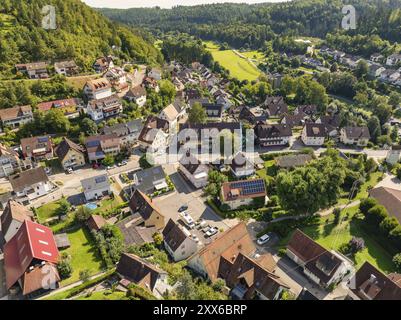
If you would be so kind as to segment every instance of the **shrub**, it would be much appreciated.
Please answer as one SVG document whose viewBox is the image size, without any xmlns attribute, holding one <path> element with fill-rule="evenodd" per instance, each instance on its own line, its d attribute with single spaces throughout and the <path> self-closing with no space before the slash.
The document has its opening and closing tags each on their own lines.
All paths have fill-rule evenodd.
<svg viewBox="0 0 401 320">
<path fill-rule="evenodd" d="M 401 253 L 397 253 L 399 254 L 394 255 L 393 260 L 392 260 L 396 267 L 398 272 L 401 272 Z"/>
<path fill-rule="evenodd" d="M 362 214 L 366 216 L 369 210 L 370 209 L 377 205 L 377 201 L 373 198 L 362 199 L 359 205 L 359 209 Z"/>
<path fill-rule="evenodd" d="M 380 224 L 388 215 L 387 211 L 384 206 L 380 205 L 375 205 L 375 206 L 369 209 L 365 218 L 369 224 L 376 226 Z"/>
<path fill-rule="evenodd" d="M 334 217 L 334 224 L 337 225 L 339 224 L 340 220 L 341 213 L 341 209 L 337 207 L 337 209 L 336 207 L 333 211 Z"/>
<path fill-rule="evenodd" d="M 71 265 L 70 260 L 69 258 L 63 258 L 58 262 L 57 267 L 57 269 L 61 278 L 64 279 L 69 278 L 71 275 L 73 271 L 73 269 Z"/>
<path fill-rule="evenodd" d="M 90 279 L 90 271 L 88 269 L 84 269 L 79 272 L 79 278 L 83 283 L 87 283 Z"/>
</svg>

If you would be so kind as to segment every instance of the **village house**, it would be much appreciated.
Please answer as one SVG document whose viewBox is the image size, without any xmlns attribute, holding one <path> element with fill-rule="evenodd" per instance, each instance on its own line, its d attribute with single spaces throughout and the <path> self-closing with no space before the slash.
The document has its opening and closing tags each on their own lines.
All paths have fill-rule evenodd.
<svg viewBox="0 0 401 320">
<path fill-rule="evenodd" d="M 193 156 L 189 153 L 185 154 L 187 155 L 183 155 L 179 162 L 179 171 L 184 177 L 187 180 L 197 189 L 202 188 L 206 186 L 208 182 L 208 178 L 209 168 L 206 164 L 202 164 L 197 158 Z"/>
<path fill-rule="evenodd" d="M 401 224 L 401 190 L 396 189 L 388 187 L 380 186 L 369 190 L 369 196 L 375 199 L 378 203 L 386 208 L 390 216 L 395 217 Z"/>
<path fill-rule="evenodd" d="M 259 107 L 255 107 L 241 106 L 239 112 L 238 119 L 240 120 L 244 120 L 254 125 L 258 123 L 259 122 L 265 122 L 267 119 L 267 114 L 263 108 Z"/>
<path fill-rule="evenodd" d="M 213 163 L 220 160 L 221 156 L 221 138 L 226 140 L 237 141 L 242 141 L 242 122 L 209 122 L 211 123 L 199 124 L 192 124 L 186 123 L 180 125 L 180 129 L 178 137 L 178 144 L 182 145 L 180 151 L 197 150 L 197 153 L 193 153 L 193 156 L 196 156 L 201 163 Z M 182 157 L 180 156 L 177 161 Z"/>
<path fill-rule="evenodd" d="M 74 60 L 65 60 L 67 61 L 63 61 L 55 62 L 54 64 L 55 72 L 60 75 L 69 76 L 73 76 L 79 73 L 79 68 L 76 64 Z"/>
<path fill-rule="evenodd" d="M 209 121 L 215 121 L 219 122 L 222 121 L 222 118 L 224 107 L 222 104 L 206 103 L 202 103 L 202 106 L 205 110 Z"/>
<path fill-rule="evenodd" d="M 116 134 L 120 139 L 120 144 L 126 146 L 130 146 L 134 145 L 137 141 L 140 133 L 143 127 L 141 119 L 137 119 L 124 123 L 119 123 L 112 126 L 106 126 L 101 129 L 102 134 L 107 135 Z"/>
<path fill-rule="evenodd" d="M 4 238 L 6 242 L 10 241 L 12 237 L 16 234 L 24 222 L 25 220 L 29 220 L 33 221 L 34 214 L 23 205 L 13 200 L 8 200 L 7 204 L 1 216 L 0 215 L 1 223 L 1 230 Z"/>
<path fill-rule="evenodd" d="M 21 72 L 25 74 L 27 74 L 30 79 L 44 79 L 49 78 L 48 68 L 49 66 L 47 62 L 36 62 L 24 64 L 17 64 L 15 67 L 17 71 L 17 72 Z"/>
<path fill-rule="evenodd" d="M 1 144 L 0 145 L 0 178 L 7 177 L 15 173 L 19 172 L 23 170 L 27 167 L 30 162 L 26 163 L 19 158 L 19 156 L 18 152 L 12 149 Z"/>
<path fill-rule="evenodd" d="M 93 69 L 94 69 L 96 73 L 102 73 L 106 71 L 110 68 L 113 68 L 114 66 L 113 58 L 110 56 L 106 56 L 108 57 L 101 57 L 97 59 L 96 60 L 93 65 Z"/>
<path fill-rule="evenodd" d="M 387 69 L 383 71 L 380 76 L 380 80 L 382 81 L 391 83 L 396 81 L 400 78 L 401 74 L 398 70 L 392 69 Z"/>
<path fill-rule="evenodd" d="M 54 189 L 53 184 L 49 180 L 43 167 L 40 166 L 36 168 L 27 170 L 14 175 L 9 178 L 12 188 L 13 192 L 17 198 L 25 198 L 24 202 L 28 202 L 35 199 L 45 195 Z"/>
<path fill-rule="evenodd" d="M 153 265 L 149 262 L 135 255 L 127 253 L 123 253 L 117 265 L 116 271 L 119 275 L 121 279 L 120 284 L 124 287 L 128 287 L 130 283 L 133 283 L 148 291 L 158 298 L 161 299 L 166 290 L 172 290 L 168 284 L 168 273 Z"/>
<path fill-rule="evenodd" d="M 86 149 L 89 161 L 92 162 L 97 162 L 102 160 L 108 155 L 114 156 L 118 155 L 121 151 L 121 141 L 119 137 L 115 134 L 110 134 L 108 135 L 101 135 L 91 136 L 86 139 L 85 144 Z"/>
<path fill-rule="evenodd" d="M 285 102 L 283 97 L 279 96 L 275 96 L 271 97 L 267 97 L 263 105 L 266 110 L 267 113 L 270 118 L 278 118 L 282 116 L 286 113 L 288 113 L 288 106 Z"/>
<path fill-rule="evenodd" d="M 81 183 L 86 201 L 97 200 L 101 198 L 109 195 L 112 193 L 110 183 L 107 174 L 97 176 L 81 180 Z"/>
<path fill-rule="evenodd" d="M 262 147 L 277 146 L 282 146 L 289 145 L 292 137 L 292 131 L 290 126 L 285 124 L 274 124 L 258 123 L 254 129 L 256 141 L 256 144 Z"/>
<path fill-rule="evenodd" d="M 250 180 L 246 180 L 226 182 L 222 184 L 220 198 L 221 203 L 228 206 L 231 210 L 235 210 L 242 206 L 248 206 L 258 202 L 259 200 L 261 204 L 266 204 L 268 200 L 265 183 L 263 179 L 254 179 Z"/>
<path fill-rule="evenodd" d="M 396 53 L 398 54 L 393 54 L 387 57 L 386 61 L 386 65 L 390 66 L 394 66 L 401 62 L 401 54 L 400 54 Z"/>
<path fill-rule="evenodd" d="M 55 154 L 58 158 L 64 170 L 68 170 L 69 168 L 74 169 L 81 167 L 85 165 L 85 148 L 82 146 L 75 143 L 66 137 L 65 136 L 60 143 L 55 149 Z"/>
<path fill-rule="evenodd" d="M 21 288 L 23 297 L 33 298 L 52 289 L 57 289 L 59 281 L 61 280 L 56 267 L 60 257 L 54 237 L 53 233 L 50 228 L 44 226 L 31 221 L 27 219 L 23 223 L 15 235 L 4 245 L 4 269 L 6 277 L 6 289 L 16 291 Z M 48 286 L 42 286 L 45 282 Z"/>
<path fill-rule="evenodd" d="M 134 173 L 130 174 L 131 178 L 131 184 L 127 187 L 123 189 L 123 196 L 129 200 L 137 189 L 148 195 L 161 190 L 168 186 L 166 180 L 166 174 L 161 166 L 156 166 L 151 168 L 135 171 Z"/>
<path fill-rule="evenodd" d="M 316 121 L 317 124 L 324 124 L 326 129 L 326 131 L 330 137 L 334 137 L 338 135 L 340 130 L 340 125 L 341 121 L 340 116 L 336 114 L 337 115 L 323 115 L 319 117 Z"/>
<path fill-rule="evenodd" d="M 371 61 L 377 63 L 382 63 L 384 59 L 384 56 L 382 54 L 378 53 L 375 53 L 371 55 L 370 58 Z"/>
<path fill-rule="evenodd" d="M 315 105 L 300 105 L 302 106 L 298 106 L 294 111 L 294 115 L 303 114 L 310 118 L 314 116 L 318 111 L 317 106 Z"/>
<path fill-rule="evenodd" d="M 367 146 L 368 143 L 370 139 L 370 135 L 369 130 L 367 127 L 345 127 L 340 130 L 340 141 L 345 144 L 350 145 L 355 144 L 353 145 L 362 146 Z"/>
<path fill-rule="evenodd" d="M 149 77 L 145 77 L 142 83 L 145 88 L 155 90 L 155 91 L 157 94 L 160 90 L 158 83 L 155 79 Z"/>
<path fill-rule="evenodd" d="M 156 68 L 152 68 L 148 73 L 148 77 L 149 77 L 157 81 L 160 81 L 162 78 L 162 71 L 160 69 Z"/>
<path fill-rule="evenodd" d="M 296 114 L 284 114 L 280 121 L 281 124 L 284 124 L 289 126 L 292 128 L 297 127 L 304 126 L 305 122 L 307 121 L 308 117 L 305 113 L 301 112 L 300 112 Z"/>
<path fill-rule="evenodd" d="M 314 123 L 306 123 L 303 129 L 301 137 L 302 142 L 307 146 L 322 146 L 324 143 L 327 136 L 327 132 L 326 127 L 324 124 Z"/>
<path fill-rule="evenodd" d="M 126 218 L 117 222 L 116 225 L 121 232 L 123 236 L 125 245 L 128 246 L 134 245 L 137 246 L 141 246 L 145 244 L 150 244 L 154 243 L 154 235 L 159 233 L 158 229 L 154 226 L 150 227 L 145 227 L 143 224 L 143 220 L 139 213 L 135 213 L 137 214 L 130 215 Z"/>
<path fill-rule="evenodd" d="M 2 128 L 10 128 L 15 129 L 13 128 L 18 128 L 27 123 L 33 121 L 33 116 L 32 107 L 30 106 L 19 106 L 11 108 L 1 109 L 0 110 L 0 120 L 2 124 Z"/>
<path fill-rule="evenodd" d="M 150 154 L 165 154 L 170 135 L 169 130 L 170 126 L 168 121 L 154 116 L 149 116 L 144 124 L 143 128 L 138 138 L 139 143 L 142 150 L 146 151 Z"/>
<path fill-rule="evenodd" d="M 185 86 L 183 82 L 178 78 L 177 77 L 173 77 L 172 82 L 174 85 L 177 92 L 181 92 L 185 90 Z"/>
<path fill-rule="evenodd" d="M 88 102 L 87 111 L 88 115 L 92 118 L 93 121 L 98 122 L 108 118 L 116 116 L 123 112 L 123 107 L 120 99 L 118 95 L 114 93 L 114 95 L 96 100 L 92 100 Z"/>
<path fill-rule="evenodd" d="M 45 113 L 49 111 L 54 108 L 54 109 L 58 109 L 62 111 L 65 117 L 69 119 L 73 119 L 79 117 L 80 113 L 84 108 L 84 104 L 82 100 L 77 98 L 70 98 L 68 99 L 64 99 L 46 102 L 39 103 L 36 107 L 38 111 Z"/>
<path fill-rule="evenodd" d="M 117 91 L 120 91 L 128 88 L 127 75 L 127 74 L 122 68 L 118 67 L 112 67 L 114 68 L 109 68 L 103 75 L 104 79 L 105 77 Z"/>
<path fill-rule="evenodd" d="M 372 77 L 377 78 L 381 77 L 382 73 L 386 70 L 382 65 L 376 64 L 372 64 L 369 68 L 369 75 Z"/>
<path fill-rule="evenodd" d="M 159 115 L 159 118 L 165 120 L 169 123 L 169 130 L 170 134 L 171 134 L 177 133 L 178 127 L 178 123 L 179 116 L 180 114 L 178 109 L 172 104 L 170 104 L 162 110 Z"/>
<path fill-rule="evenodd" d="M 323 287 L 327 288 L 338 283 L 343 279 L 345 275 L 352 271 L 351 263 L 345 258 L 332 250 L 331 253 L 298 229 L 293 234 L 287 246 L 286 255 L 302 268 L 304 274 L 315 283 Z"/>
<path fill-rule="evenodd" d="M 231 160 L 230 167 L 232 174 L 237 178 L 242 178 L 251 176 L 255 174 L 255 170 L 254 163 L 249 160 L 245 153 L 241 152 L 239 152 L 233 156 Z"/>
<path fill-rule="evenodd" d="M 152 199 L 151 200 L 148 196 L 138 189 L 136 189 L 130 200 L 129 204 L 132 214 L 139 213 L 144 221 L 144 227 L 155 227 L 159 230 L 162 230 L 165 226 L 165 217 L 155 205 Z"/>
<path fill-rule="evenodd" d="M 22 154 L 25 159 L 29 159 L 36 162 L 44 160 L 53 158 L 53 144 L 51 138 L 48 136 L 39 136 L 35 137 L 24 138 L 20 140 L 21 144 L 21 148 Z"/>
<path fill-rule="evenodd" d="M 400 282 L 401 278 L 401 274 L 397 273 L 391 273 L 387 275 L 380 271 L 368 262 L 366 260 L 361 268 L 357 271 L 353 277 L 349 282 L 349 286 L 350 292 L 347 298 L 354 300 L 401 300 L 401 287 Z"/>
<path fill-rule="evenodd" d="M 230 296 L 234 299 L 251 299 L 255 298 L 265 300 L 274 300 L 279 298 L 283 290 L 288 289 L 288 287 L 275 273 L 276 264 L 270 254 L 260 255 L 256 253 L 256 249 L 243 221 L 223 233 L 188 259 L 188 266 L 199 274 L 208 279 L 213 283 L 219 279 L 225 280 L 227 285 L 231 288 Z"/>
<path fill-rule="evenodd" d="M 129 101 L 132 102 L 136 103 L 139 107 L 143 107 L 145 105 L 146 101 L 147 95 L 146 91 L 144 87 L 140 85 L 138 85 L 138 86 L 130 88 L 126 94 L 125 94 L 124 98 Z"/>
<path fill-rule="evenodd" d="M 177 262 L 181 261 L 195 254 L 198 248 L 198 244 L 196 240 L 192 236 L 190 231 L 183 226 L 178 223 L 175 223 L 171 218 L 167 224 L 162 233 L 163 237 L 164 245 L 167 251 L 176 263 Z"/>
<path fill-rule="evenodd" d="M 105 78 L 100 78 L 93 80 L 87 81 L 83 89 L 84 93 L 88 100 L 96 100 L 106 98 L 112 96 L 112 87 L 109 81 Z"/>
</svg>

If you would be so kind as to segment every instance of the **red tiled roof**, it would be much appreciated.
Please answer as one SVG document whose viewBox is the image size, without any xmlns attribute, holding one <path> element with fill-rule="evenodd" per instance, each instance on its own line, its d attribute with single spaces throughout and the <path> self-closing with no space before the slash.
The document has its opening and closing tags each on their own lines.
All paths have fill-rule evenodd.
<svg viewBox="0 0 401 320">
<path fill-rule="evenodd" d="M 6 284 L 8 289 L 12 287 L 24 274 L 34 259 L 36 260 L 48 262 L 56 264 L 59 258 L 59 252 L 56 245 L 52 231 L 47 227 L 25 219 L 25 221 L 14 237 L 4 245 L 4 264 L 6 276 Z"/>
</svg>

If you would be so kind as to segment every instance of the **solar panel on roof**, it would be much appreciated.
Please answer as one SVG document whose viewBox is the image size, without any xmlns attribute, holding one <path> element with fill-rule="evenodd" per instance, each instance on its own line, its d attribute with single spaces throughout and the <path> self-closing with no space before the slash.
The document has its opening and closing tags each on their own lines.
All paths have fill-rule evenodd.
<svg viewBox="0 0 401 320">
<path fill-rule="evenodd" d="M 38 140 L 39 143 L 43 143 L 48 142 L 48 137 L 39 137 Z"/>
<path fill-rule="evenodd" d="M 266 192 L 265 191 L 265 187 L 264 182 L 263 180 L 255 180 L 251 181 L 244 181 L 236 182 L 231 184 L 231 188 L 236 189 L 240 189 L 242 195 L 247 195 Z"/>
<path fill-rule="evenodd" d="M 95 178 L 95 181 L 97 184 L 102 183 L 106 181 L 106 177 L 104 176 L 99 177 Z"/>
<path fill-rule="evenodd" d="M 93 140 L 95 141 L 90 141 L 86 143 L 87 147 L 94 147 L 99 145 L 99 141 L 97 140 Z"/>
</svg>

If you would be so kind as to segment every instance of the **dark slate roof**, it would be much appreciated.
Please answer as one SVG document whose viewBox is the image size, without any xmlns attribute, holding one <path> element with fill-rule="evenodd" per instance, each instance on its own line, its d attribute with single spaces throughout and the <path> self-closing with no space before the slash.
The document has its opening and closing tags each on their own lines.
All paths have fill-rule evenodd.
<svg viewBox="0 0 401 320">
<path fill-rule="evenodd" d="M 63 139 L 57 147 L 56 146 L 55 153 L 60 160 L 64 159 L 64 158 L 71 149 L 81 153 L 84 154 L 85 152 L 85 148 L 73 142 L 69 139 L 65 137 Z"/>
<path fill-rule="evenodd" d="M 399 282 L 398 282 L 401 275 L 397 274 L 391 274 L 387 276 L 369 263 L 369 262 L 365 262 L 359 270 L 358 270 L 353 278 L 350 282 L 353 286 L 350 290 L 361 299 L 366 300 L 401 300 L 401 287 Z"/>
<path fill-rule="evenodd" d="M 13 200 L 9 200 L 1 216 L 0 215 L 1 225 L 1 230 L 5 233 L 7 232 L 13 220 L 19 221 L 19 222 L 23 223 L 25 219 L 32 220 L 33 216 L 34 216 L 33 213 L 24 206 L 21 204 Z"/>
<path fill-rule="evenodd" d="M 182 226 L 176 223 L 171 219 L 170 219 L 167 224 L 162 233 L 165 242 L 170 248 L 173 252 L 175 252 L 185 240 L 187 237 L 183 230 L 182 231 Z"/>
<path fill-rule="evenodd" d="M 354 139 L 359 139 L 363 138 L 370 139 L 370 135 L 369 130 L 367 127 L 344 127 L 345 133 L 347 137 L 347 138 Z"/>
<path fill-rule="evenodd" d="M 23 171 L 17 174 L 10 177 L 10 182 L 12 186 L 14 192 L 21 191 L 25 188 L 37 183 L 41 182 L 45 182 L 49 181 L 48 177 L 43 167 L 42 168 L 41 166 L 36 168 L 25 171 Z"/>
<path fill-rule="evenodd" d="M 284 97 L 279 96 L 277 97 L 267 97 L 264 103 L 268 111 L 270 116 L 280 116 L 283 114 L 288 112 L 288 107 L 283 98 Z"/>
<path fill-rule="evenodd" d="M 145 227 L 140 225 L 143 221 L 142 217 L 138 214 L 134 214 L 123 220 L 117 223 L 116 226 L 119 228 L 123 235 L 125 244 L 128 245 L 141 245 L 145 243 L 154 243 L 153 235 L 159 231 L 154 227 Z"/>
<path fill-rule="evenodd" d="M 153 291 L 157 280 L 161 274 L 167 273 L 153 265 L 149 262 L 135 255 L 127 253 L 123 253 L 118 263 L 116 271 L 121 275 L 129 280 L 130 280 L 144 288 Z"/>
<path fill-rule="evenodd" d="M 287 246 L 287 248 L 306 264 L 305 267 L 318 278 L 319 278 L 322 283 L 327 283 L 332 278 L 342 262 L 338 257 L 327 250 L 309 237 L 301 231 L 297 229 L 293 234 Z"/>
<path fill-rule="evenodd" d="M 155 138 L 153 129 L 159 129 L 167 133 L 169 130 L 169 123 L 168 121 L 155 116 L 149 116 L 146 121 L 141 131 L 138 139 L 143 142 L 152 143 L 154 138 Z"/>
<path fill-rule="evenodd" d="M 106 126 L 102 129 L 102 134 L 107 135 L 111 134 L 115 134 L 120 137 L 126 136 L 132 133 L 139 133 L 142 129 L 143 128 L 142 121 L 141 119 L 137 119 L 124 123 L 119 123 L 114 125 L 110 127 Z"/>
<path fill-rule="evenodd" d="M 130 200 L 130 201 L 129 205 L 133 213 L 134 212 L 138 212 L 145 221 L 149 219 L 154 211 L 158 212 L 160 215 L 160 210 L 156 207 L 152 200 L 145 194 L 139 190 L 137 189 L 134 193 Z"/>
<path fill-rule="evenodd" d="M 305 114 L 309 116 L 311 116 L 317 113 L 317 106 L 315 105 L 301 105 L 296 108 L 296 110 L 298 113 L 300 112 Z"/>
<path fill-rule="evenodd" d="M 283 137 L 287 137 L 292 136 L 292 131 L 290 126 L 289 125 L 281 124 L 268 124 L 260 123 L 255 126 L 255 133 L 256 137 L 261 138 L 270 138 Z"/>
<path fill-rule="evenodd" d="M 306 123 L 305 125 L 306 133 L 308 137 L 326 137 L 327 133 L 327 130 L 325 125 L 324 124 L 310 123 Z"/>
</svg>

